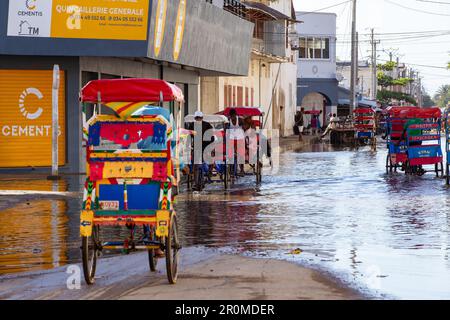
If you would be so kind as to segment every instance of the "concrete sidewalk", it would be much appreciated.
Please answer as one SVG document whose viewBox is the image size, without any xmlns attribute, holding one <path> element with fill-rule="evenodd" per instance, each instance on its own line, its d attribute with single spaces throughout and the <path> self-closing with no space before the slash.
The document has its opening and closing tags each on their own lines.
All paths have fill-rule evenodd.
<svg viewBox="0 0 450 320">
<path fill-rule="evenodd" d="M 299 141 L 299 137 L 295 135 L 296 136 L 284 137 L 280 137 L 279 145 L 280 147 L 280 153 L 281 153 L 289 151 L 295 151 L 312 144 L 320 142 L 320 136 L 318 135 L 313 136 L 309 135 L 305 135 L 302 137 L 302 141 Z"/>
</svg>

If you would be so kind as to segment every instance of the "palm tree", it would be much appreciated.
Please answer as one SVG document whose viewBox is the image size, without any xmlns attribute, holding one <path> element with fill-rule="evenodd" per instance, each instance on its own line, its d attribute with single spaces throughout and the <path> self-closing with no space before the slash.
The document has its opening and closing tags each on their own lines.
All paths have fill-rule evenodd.
<svg viewBox="0 0 450 320">
<path fill-rule="evenodd" d="M 446 107 L 447 105 L 450 101 L 450 85 L 442 85 L 438 90 L 436 93 L 435 98 L 434 100 L 436 101 L 439 107 Z"/>
</svg>

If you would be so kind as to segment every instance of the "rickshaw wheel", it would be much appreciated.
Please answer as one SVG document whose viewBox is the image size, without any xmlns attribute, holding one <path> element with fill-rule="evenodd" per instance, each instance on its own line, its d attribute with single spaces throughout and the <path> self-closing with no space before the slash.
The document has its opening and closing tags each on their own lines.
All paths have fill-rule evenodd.
<svg viewBox="0 0 450 320">
<path fill-rule="evenodd" d="M 99 226 L 93 226 L 92 236 L 88 237 L 82 237 L 82 260 L 84 276 L 85 280 L 88 285 L 92 285 L 95 281 L 96 263 L 97 262 L 98 248 L 97 242 L 99 241 Z"/>
<path fill-rule="evenodd" d="M 174 214 L 171 219 L 171 222 L 169 230 L 169 236 L 165 240 L 166 267 L 168 280 L 170 284 L 175 284 L 177 280 L 178 274 L 178 262 L 179 254 L 178 256 L 179 246 L 177 226 L 176 216 Z"/>
<path fill-rule="evenodd" d="M 386 173 L 389 173 L 390 170 L 392 173 L 392 166 L 390 165 L 390 161 L 389 161 L 391 158 L 389 154 L 386 157 Z"/>
<path fill-rule="evenodd" d="M 449 177 L 450 169 L 450 165 L 448 162 L 446 165 L 446 184 L 449 185 L 450 185 L 450 175 Z"/>
<path fill-rule="evenodd" d="M 156 269 L 158 259 L 156 255 L 155 249 L 149 249 L 148 252 L 149 264 L 151 273 L 156 271 Z M 155 241 L 156 239 L 154 230 L 151 230 L 151 235 L 150 237 L 152 241 Z"/>
<path fill-rule="evenodd" d="M 444 174 L 444 169 L 443 162 L 441 162 L 436 164 L 435 165 L 436 178 L 437 177 L 439 178 L 440 177 L 442 178 Z"/>
</svg>

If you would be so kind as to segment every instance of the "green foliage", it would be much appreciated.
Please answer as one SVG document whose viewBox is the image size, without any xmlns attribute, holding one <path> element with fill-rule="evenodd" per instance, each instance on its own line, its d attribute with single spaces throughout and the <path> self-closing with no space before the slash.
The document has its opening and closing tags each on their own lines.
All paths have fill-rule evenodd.
<svg viewBox="0 0 450 320">
<path fill-rule="evenodd" d="M 436 104 L 433 99 L 432 99 L 430 95 L 426 94 L 423 97 L 423 107 L 431 107 L 436 105 Z"/>
<path fill-rule="evenodd" d="M 408 84 L 414 80 L 410 78 L 402 78 L 394 79 L 390 76 L 387 75 L 380 71 L 377 75 L 378 80 L 378 84 L 384 88 L 395 85 L 404 86 Z"/>
<path fill-rule="evenodd" d="M 450 85 L 444 85 L 440 87 L 435 96 L 434 99 L 437 105 L 442 108 L 446 107 L 449 104 L 450 100 Z"/>
<path fill-rule="evenodd" d="M 384 71 L 393 71 L 396 66 L 397 66 L 396 62 L 390 61 L 384 64 L 380 64 L 378 65 L 378 69 Z"/>
<path fill-rule="evenodd" d="M 392 100 L 402 101 L 401 100 L 405 101 L 410 104 L 417 105 L 417 101 L 414 98 L 407 94 L 385 90 L 379 90 L 377 94 L 377 100 L 381 102 L 382 104 L 386 105 L 392 103 Z"/>
</svg>

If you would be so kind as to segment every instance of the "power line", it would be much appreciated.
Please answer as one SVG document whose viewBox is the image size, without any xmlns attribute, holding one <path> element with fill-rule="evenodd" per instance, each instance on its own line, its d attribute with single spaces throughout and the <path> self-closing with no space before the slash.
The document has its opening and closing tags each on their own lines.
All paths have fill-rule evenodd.
<svg viewBox="0 0 450 320">
<path fill-rule="evenodd" d="M 450 5 L 450 2 L 433 1 L 427 0 L 417 0 L 415 1 L 421 2 L 432 3 L 439 4 L 443 4 Z"/>
<path fill-rule="evenodd" d="M 434 15 L 439 16 L 450 16 L 450 14 L 444 14 L 422 10 L 409 7 L 399 4 L 390 0 L 384 0 L 384 1 L 396 6 L 413 11 L 419 12 L 422 13 Z"/>
<path fill-rule="evenodd" d="M 337 7 L 344 4 L 351 2 L 353 0 L 349 0 L 333 5 L 323 8 L 308 12 L 298 15 L 296 16 L 298 17 L 314 13 L 325 10 L 332 8 Z"/>
<path fill-rule="evenodd" d="M 445 67 L 438 66 L 426 65 L 410 63 L 406 62 L 401 62 L 404 63 L 406 65 L 416 66 L 430 68 L 442 69 L 447 70 L 447 68 Z M 389 60 L 381 59 L 377 59 L 385 62 L 389 62 Z"/>
</svg>

